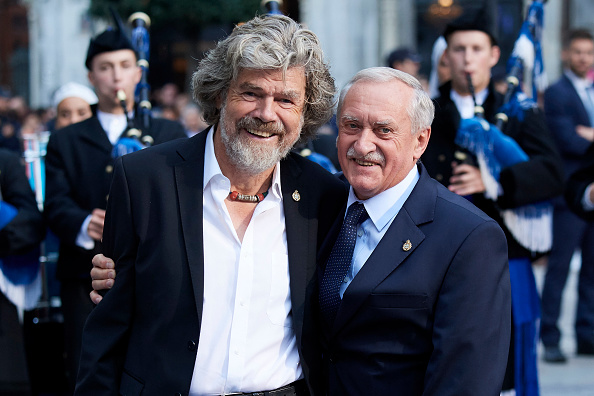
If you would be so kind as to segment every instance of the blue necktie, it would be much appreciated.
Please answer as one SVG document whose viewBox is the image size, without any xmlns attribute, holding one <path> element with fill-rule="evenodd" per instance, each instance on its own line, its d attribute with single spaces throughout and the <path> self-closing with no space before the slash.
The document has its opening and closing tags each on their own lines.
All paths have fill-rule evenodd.
<svg viewBox="0 0 594 396">
<path fill-rule="evenodd" d="M 340 287 L 351 265 L 354 250 L 357 236 L 357 226 L 369 217 L 365 209 L 364 205 L 358 202 L 354 202 L 348 209 L 337 239 L 330 254 L 320 286 L 320 306 L 322 314 L 327 319 L 329 323 L 333 323 L 341 301 L 339 293 Z"/>
</svg>

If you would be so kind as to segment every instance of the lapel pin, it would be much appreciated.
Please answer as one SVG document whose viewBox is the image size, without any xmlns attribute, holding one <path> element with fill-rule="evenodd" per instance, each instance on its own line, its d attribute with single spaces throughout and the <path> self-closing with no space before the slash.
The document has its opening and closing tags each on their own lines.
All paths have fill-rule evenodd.
<svg viewBox="0 0 594 396">
<path fill-rule="evenodd" d="M 300 198 L 300 194 L 296 189 L 292 194 L 292 199 L 297 202 L 300 201 L 301 197 Z"/>
<path fill-rule="evenodd" d="M 402 249 L 405 251 L 409 251 L 412 247 L 412 242 L 411 244 L 410 240 L 408 240 L 403 244 Z"/>
</svg>

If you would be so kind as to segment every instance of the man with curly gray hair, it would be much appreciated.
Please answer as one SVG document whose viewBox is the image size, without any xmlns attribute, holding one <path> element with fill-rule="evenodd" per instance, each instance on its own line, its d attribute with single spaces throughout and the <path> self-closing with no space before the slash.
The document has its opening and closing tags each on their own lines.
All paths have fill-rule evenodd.
<svg viewBox="0 0 594 396">
<path fill-rule="evenodd" d="M 219 43 L 200 64 L 193 78 L 194 95 L 211 127 L 191 139 L 172 142 L 121 157 L 115 167 L 103 236 L 104 252 L 118 272 L 118 280 L 90 316 L 85 329 L 76 395 L 142 394 L 216 395 L 239 394 L 305 395 L 321 390 L 319 353 L 311 303 L 317 251 L 347 198 L 344 184 L 317 165 L 290 152 L 296 141 L 309 138 L 332 114 L 335 88 L 316 36 L 286 16 L 257 17 L 235 29 L 229 37 Z"/>
</svg>

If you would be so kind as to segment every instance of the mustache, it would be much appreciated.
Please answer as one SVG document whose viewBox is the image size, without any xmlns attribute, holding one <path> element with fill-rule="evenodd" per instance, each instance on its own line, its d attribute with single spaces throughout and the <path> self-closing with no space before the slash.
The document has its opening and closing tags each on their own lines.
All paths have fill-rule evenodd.
<svg viewBox="0 0 594 396">
<path fill-rule="evenodd" d="M 257 118 L 247 116 L 243 116 L 236 124 L 237 128 L 249 129 L 253 129 L 265 132 L 271 133 L 282 136 L 286 134 L 286 131 L 281 122 L 264 122 Z"/>
<path fill-rule="evenodd" d="M 348 150 L 346 155 L 348 159 L 353 159 L 361 161 L 371 162 L 378 163 L 384 166 L 385 162 L 385 157 L 381 151 L 376 151 L 368 153 L 362 156 L 357 153 L 352 145 Z"/>
</svg>

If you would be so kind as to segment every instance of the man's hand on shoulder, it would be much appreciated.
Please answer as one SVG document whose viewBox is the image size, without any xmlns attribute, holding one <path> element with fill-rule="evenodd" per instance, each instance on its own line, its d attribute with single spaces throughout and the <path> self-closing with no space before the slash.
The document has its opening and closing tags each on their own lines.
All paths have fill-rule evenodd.
<svg viewBox="0 0 594 396">
<path fill-rule="evenodd" d="M 89 237 L 95 240 L 101 240 L 102 238 L 105 216 L 106 211 L 102 209 L 95 209 L 92 211 L 91 218 L 87 230 Z"/>
<path fill-rule="evenodd" d="M 92 258 L 93 267 L 91 271 L 92 284 L 93 290 L 90 294 L 91 299 L 96 305 L 104 298 L 98 293 L 102 290 L 108 290 L 113 286 L 116 274 L 114 267 L 114 261 L 101 254 L 97 254 Z"/>
</svg>

